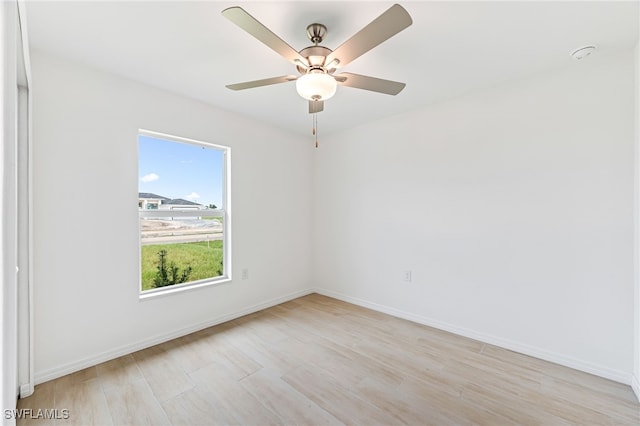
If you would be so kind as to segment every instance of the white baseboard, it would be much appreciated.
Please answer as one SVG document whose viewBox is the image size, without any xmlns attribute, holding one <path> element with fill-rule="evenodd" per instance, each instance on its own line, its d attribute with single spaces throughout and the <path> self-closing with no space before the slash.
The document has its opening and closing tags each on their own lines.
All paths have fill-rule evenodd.
<svg viewBox="0 0 640 426">
<path fill-rule="evenodd" d="M 34 385 L 30 383 L 26 384 L 24 384 L 20 386 L 19 391 L 19 396 L 20 398 L 24 398 L 28 397 L 32 395 L 34 391 Z"/>
<path fill-rule="evenodd" d="M 640 402 L 640 381 L 638 377 L 634 374 L 631 379 L 631 386 L 635 394 L 635 395 L 639 402 Z"/>
<path fill-rule="evenodd" d="M 585 361 L 577 359 L 518 342 L 505 339 L 419 315 L 376 303 L 321 288 L 314 288 L 316 293 L 337 299 L 414 322 L 449 332 L 530 356 L 602 377 L 608 379 L 628 385 L 632 385 L 632 380 L 629 374 Z M 640 386 L 636 390 L 636 395 L 640 395 Z"/>
<path fill-rule="evenodd" d="M 35 371 L 35 384 L 43 383 L 81 370 L 152 346 L 219 324 L 277 305 L 309 294 L 314 293 L 313 289 L 305 289 L 268 300 L 232 313 L 222 315 L 201 323 L 191 325 L 165 334 L 159 335 L 140 341 L 110 350 L 82 359 L 43 371 L 39 372 Z"/>
</svg>

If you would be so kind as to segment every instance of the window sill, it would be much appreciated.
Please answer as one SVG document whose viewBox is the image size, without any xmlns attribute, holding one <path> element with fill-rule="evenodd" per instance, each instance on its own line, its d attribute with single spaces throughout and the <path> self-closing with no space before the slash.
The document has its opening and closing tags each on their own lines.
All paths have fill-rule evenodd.
<svg viewBox="0 0 640 426">
<path fill-rule="evenodd" d="M 184 292 L 196 289 L 230 283 L 232 281 L 230 277 L 222 277 L 214 280 L 205 280 L 197 282 L 185 284 L 181 284 L 158 289 L 144 291 L 139 293 L 139 300 L 142 301 L 154 299 L 160 297 Z"/>
</svg>

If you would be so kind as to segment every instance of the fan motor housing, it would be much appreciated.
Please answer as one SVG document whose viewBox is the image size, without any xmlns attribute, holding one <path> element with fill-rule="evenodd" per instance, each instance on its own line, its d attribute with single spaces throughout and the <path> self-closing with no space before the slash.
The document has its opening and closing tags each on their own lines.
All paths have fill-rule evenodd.
<svg viewBox="0 0 640 426">
<path fill-rule="evenodd" d="M 327 29 L 325 25 L 317 23 L 314 23 L 307 26 L 307 37 L 316 45 L 322 42 L 327 33 Z"/>
<path fill-rule="evenodd" d="M 316 46 L 307 47 L 299 51 L 302 56 L 306 58 L 308 63 L 311 68 L 324 67 L 326 58 L 332 51 L 332 50 L 323 46 Z M 298 65 L 297 68 L 302 75 L 308 71 L 303 67 Z"/>
</svg>

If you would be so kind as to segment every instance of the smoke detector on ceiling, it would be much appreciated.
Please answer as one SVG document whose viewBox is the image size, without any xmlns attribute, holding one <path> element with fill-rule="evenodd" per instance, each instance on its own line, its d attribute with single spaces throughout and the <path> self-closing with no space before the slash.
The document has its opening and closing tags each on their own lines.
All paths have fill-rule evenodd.
<svg viewBox="0 0 640 426">
<path fill-rule="evenodd" d="M 596 49 L 596 46 L 590 45 L 589 46 L 585 46 L 577 49 L 572 52 L 571 51 L 571 55 L 574 59 L 579 60 L 583 59 L 588 56 L 592 54 Z"/>
</svg>

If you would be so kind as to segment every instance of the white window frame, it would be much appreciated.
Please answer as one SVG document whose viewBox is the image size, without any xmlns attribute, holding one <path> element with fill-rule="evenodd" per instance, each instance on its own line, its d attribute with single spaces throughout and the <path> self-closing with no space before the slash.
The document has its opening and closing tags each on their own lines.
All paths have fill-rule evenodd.
<svg viewBox="0 0 640 426">
<path fill-rule="evenodd" d="M 140 300 L 171 294 L 202 287 L 227 283 L 232 280 L 231 245 L 231 222 L 230 175 L 231 147 L 157 132 L 143 129 L 138 129 L 138 136 L 146 136 L 167 141 L 205 147 L 219 150 L 223 152 L 222 191 L 222 205 L 215 209 L 171 210 L 156 210 L 138 209 L 138 225 L 139 229 L 138 236 L 139 241 L 138 246 L 138 288 Z M 220 276 L 142 291 L 142 274 L 141 255 L 142 245 L 140 227 L 140 219 L 147 217 L 157 218 L 162 217 L 172 218 L 181 217 L 196 217 L 203 216 L 204 211 L 208 217 L 222 217 L 223 235 L 223 274 Z"/>
</svg>

